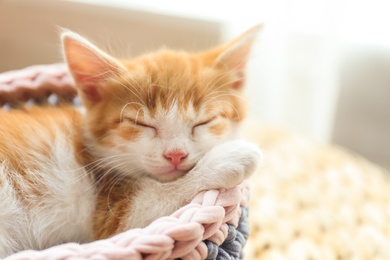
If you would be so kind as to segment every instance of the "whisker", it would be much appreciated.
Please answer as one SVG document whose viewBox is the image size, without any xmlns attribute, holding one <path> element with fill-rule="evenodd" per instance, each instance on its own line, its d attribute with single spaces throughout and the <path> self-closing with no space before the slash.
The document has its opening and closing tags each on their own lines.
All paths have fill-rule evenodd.
<svg viewBox="0 0 390 260">
<path fill-rule="evenodd" d="M 123 113 L 125 109 L 128 105 L 136 104 L 141 106 L 142 107 L 138 109 L 137 114 L 137 116 L 140 110 L 141 110 L 143 105 L 138 102 L 128 102 L 130 103 L 126 103 L 122 108 L 120 114 L 120 122 L 124 121 L 123 120 Z"/>
</svg>

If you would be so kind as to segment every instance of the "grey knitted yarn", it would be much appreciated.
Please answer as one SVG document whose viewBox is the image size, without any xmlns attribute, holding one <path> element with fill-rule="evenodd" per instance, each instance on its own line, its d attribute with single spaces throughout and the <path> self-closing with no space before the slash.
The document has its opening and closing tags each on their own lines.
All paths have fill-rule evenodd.
<svg viewBox="0 0 390 260">
<path fill-rule="evenodd" d="M 247 240 L 249 235 L 248 212 L 248 208 L 241 208 L 241 216 L 239 220 L 239 223 L 237 228 L 229 224 L 228 235 L 225 241 L 219 246 L 210 241 L 206 240 L 205 242 L 208 248 L 208 255 L 206 260 L 230 260 L 243 259 L 243 248 Z"/>
</svg>

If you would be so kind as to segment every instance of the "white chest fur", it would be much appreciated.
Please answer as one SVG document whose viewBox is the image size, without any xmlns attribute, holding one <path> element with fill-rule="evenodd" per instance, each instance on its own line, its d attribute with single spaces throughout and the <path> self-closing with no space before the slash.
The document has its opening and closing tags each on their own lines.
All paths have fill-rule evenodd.
<svg viewBox="0 0 390 260">
<path fill-rule="evenodd" d="M 16 181 L 28 191 L 28 185 L 23 183 L 22 178 L 18 181 L 17 177 L 13 179 L 8 176 L 19 176 L 17 174 L 13 174 L 5 161 L 0 164 L 0 205 L 1 209 L 0 216 L 0 258 L 21 250 L 30 249 L 40 249 L 66 242 L 84 242 L 92 240 L 91 216 L 95 206 L 94 186 L 91 179 L 75 160 L 72 145 L 59 131 L 54 142 L 50 147 L 49 157 L 38 154 L 34 155 L 39 168 L 30 170 L 25 174 L 35 175 L 41 189 L 34 193 L 18 193 L 11 184 Z"/>
</svg>

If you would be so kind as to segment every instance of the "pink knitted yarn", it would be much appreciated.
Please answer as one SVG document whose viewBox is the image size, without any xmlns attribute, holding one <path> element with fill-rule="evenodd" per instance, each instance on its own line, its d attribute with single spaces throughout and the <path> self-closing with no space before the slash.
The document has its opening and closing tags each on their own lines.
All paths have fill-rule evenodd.
<svg viewBox="0 0 390 260">
<path fill-rule="evenodd" d="M 246 207 L 248 202 L 248 185 L 244 183 L 234 188 L 226 190 L 212 190 L 200 192 L 189 204 L 181 208 L 170 216 L 160 218 L 153 222 L 147 227 L 140 229 L 133 229 L 122 233 L 108 239 L 98 241 L 86 244 L 69 243 L 57 246 L 41 251 L 35 251 L 29 250 L 18 253 L 8 257 L 4 260 L 37 260 L 60 259 L 67 260 L 100 259 L 145 259 L 149 260 L 182 258 L 183 259 L 204 259 L 207 255 L 207 246 L 201 241 L 207 239 L 219 245 L 226 239 L 227 233 L 227 223 L 237 226 L 240 215 L 240 206 Z"/>
<path fill-rule="evenodd" d="M 47 98 L 50 94 L 55 94 L 64 99 L 73 99 L 77 94 L 73 80 L 70 75 L 65 64 L 52 64 L 50 65 L 41 65 L 33 66 L 20 70 L 11 71 L 0 74 L 0 105 L 7 103 L 24 102 L 31 98 L 34 99 L 41 100 Z"/>
</svg>

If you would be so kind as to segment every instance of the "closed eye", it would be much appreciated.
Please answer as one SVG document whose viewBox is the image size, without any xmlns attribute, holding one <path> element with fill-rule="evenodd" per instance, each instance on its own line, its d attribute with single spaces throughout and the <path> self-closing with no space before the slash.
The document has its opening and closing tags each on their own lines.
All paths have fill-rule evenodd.
<svg viewBox="0 0 390 260">
<path fill-rule="evenodd" d="M 193 126 L 192 132 L 193 131 L 194 131 L 195 128 L 201 126 L 209 124 L 211 122 L 217 118 L 217 116 L 213 116 L 215 117 L 212 117 L 206 120 L 202 121 L 201 121 Z"/>
<path fill-rule="evenodd" d="M 143 121 L 138 120 L 140 119 L 128 118 L 127 118 L 127 120 L 134 124 L 136 126 L 144 127 L 147 128 L 151 128 L 155 130 L 157 129 L 153 126 L 143 122 Z"/>
</svg>

